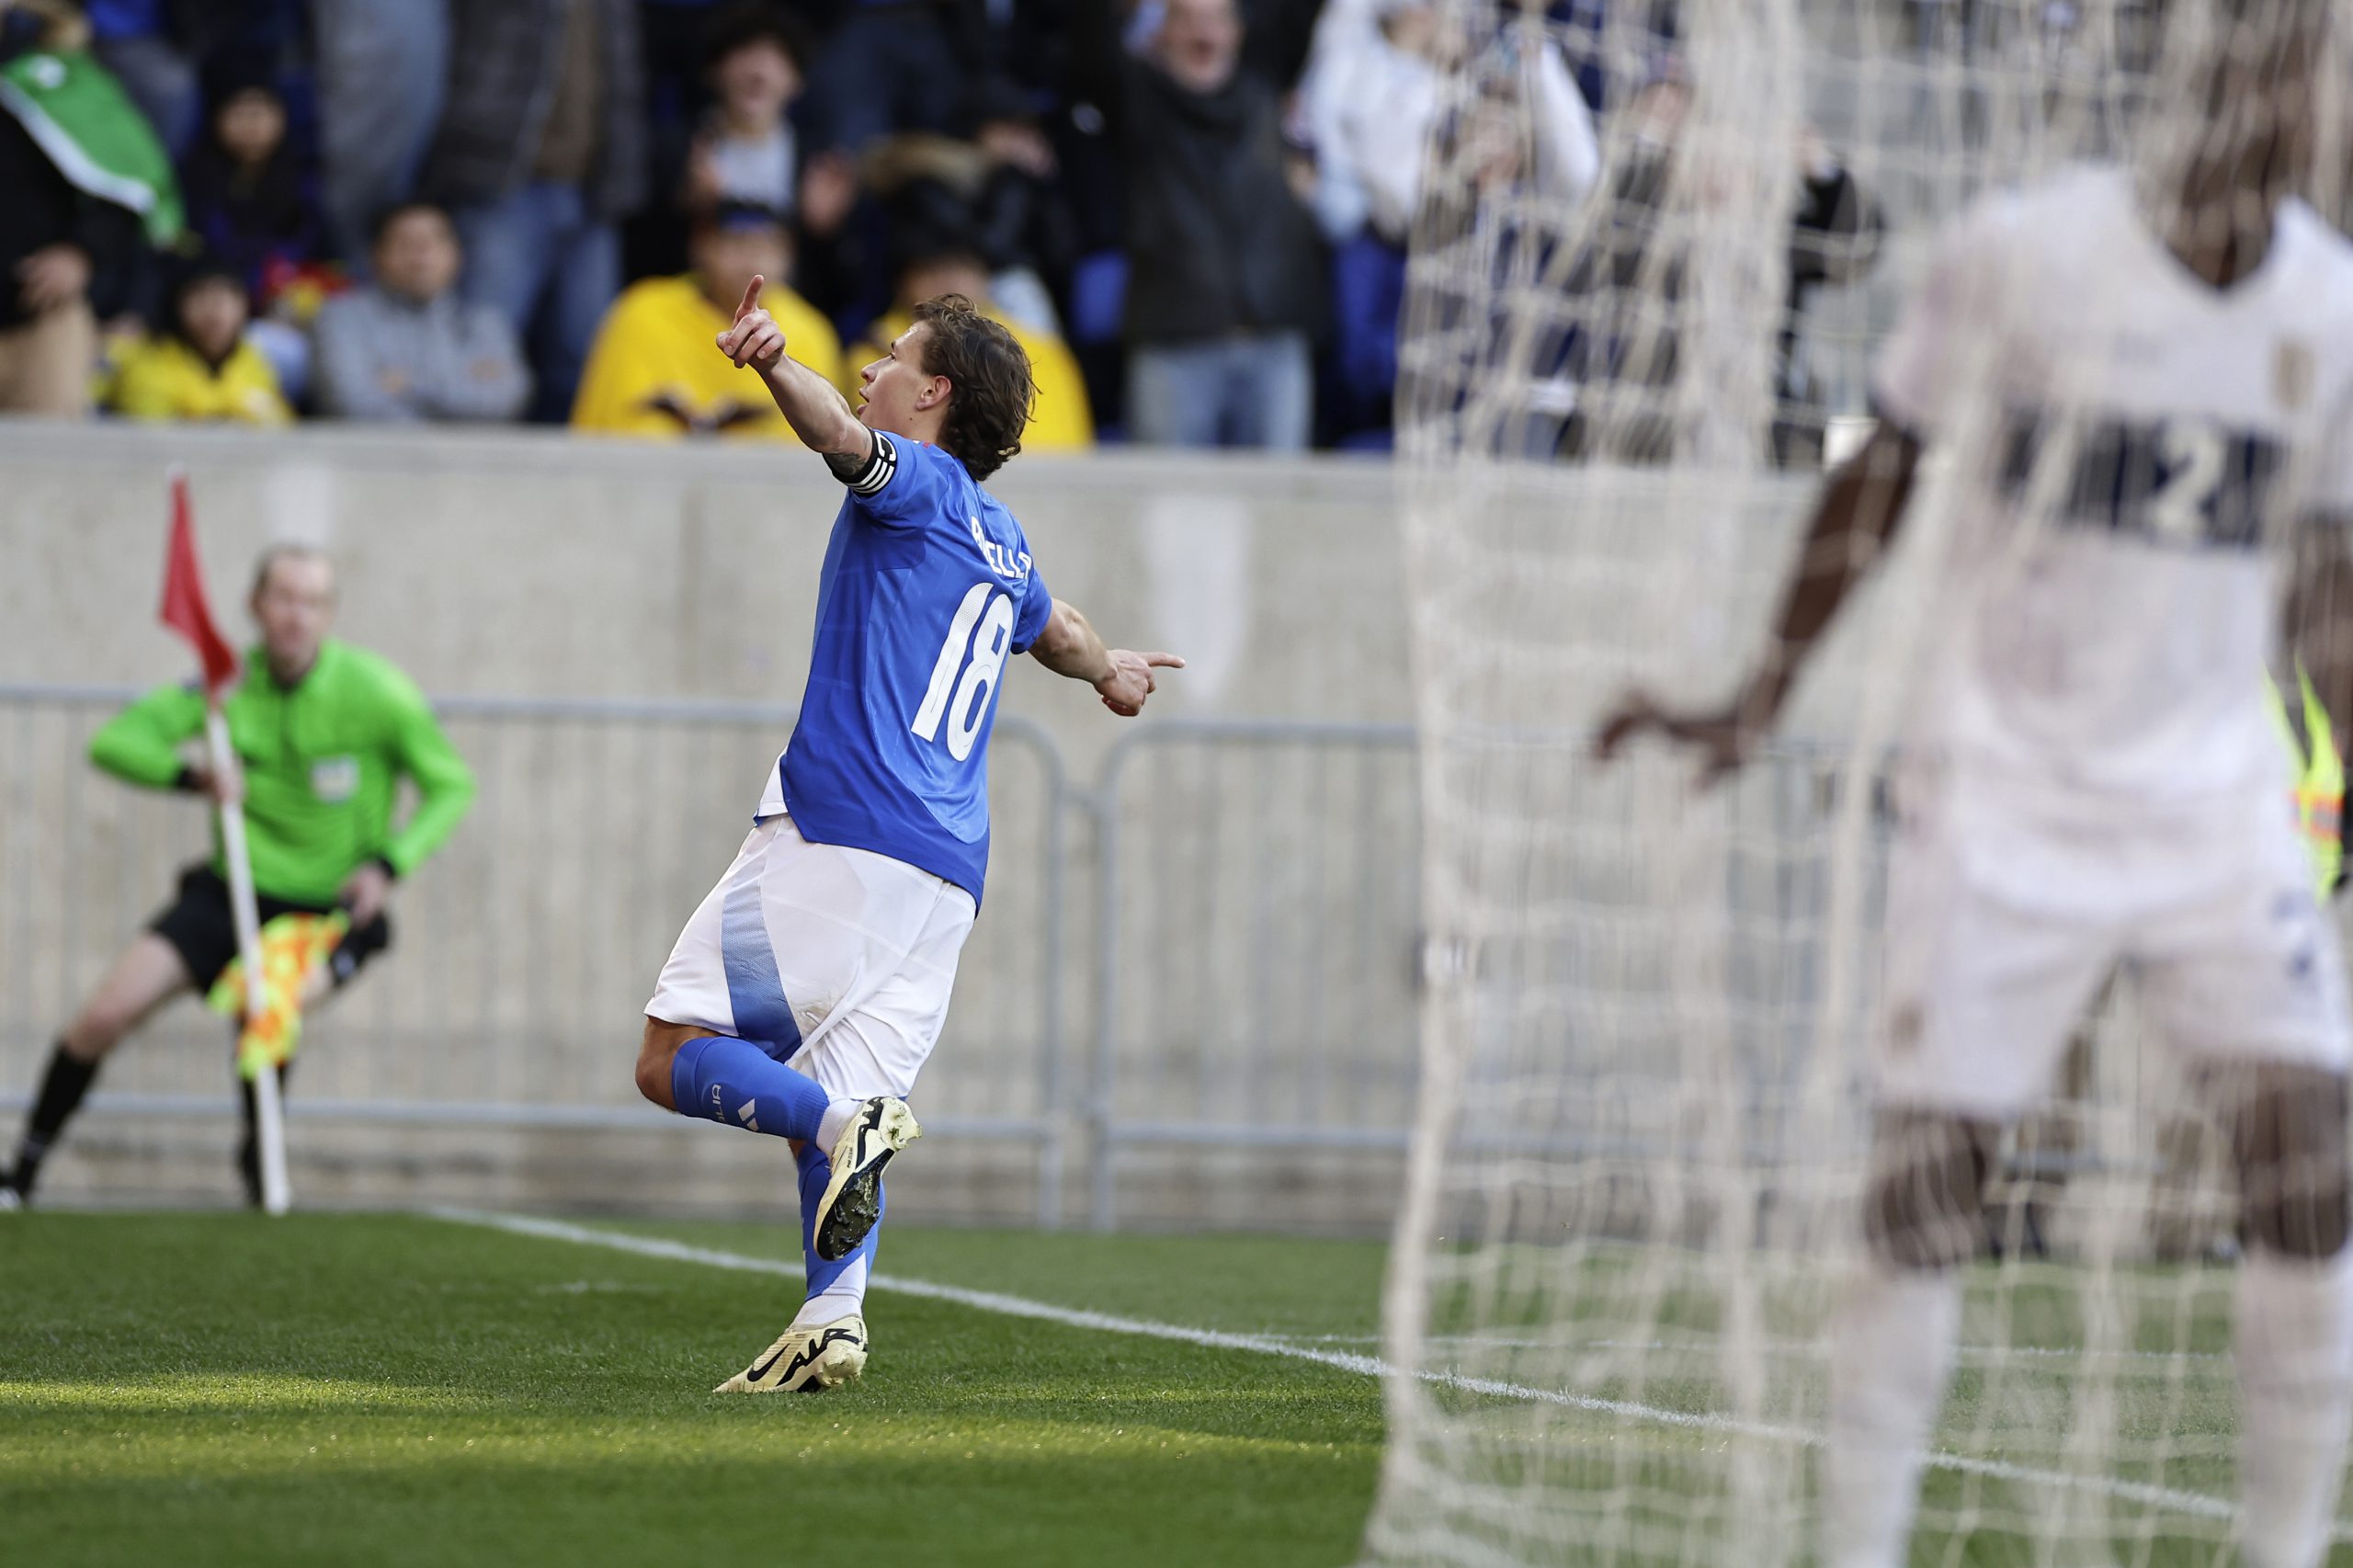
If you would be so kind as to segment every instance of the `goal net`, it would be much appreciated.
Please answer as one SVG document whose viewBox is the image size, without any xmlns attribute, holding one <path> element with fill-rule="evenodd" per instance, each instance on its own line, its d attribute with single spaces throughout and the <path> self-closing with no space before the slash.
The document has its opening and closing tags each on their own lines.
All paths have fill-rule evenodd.
<svg viewBox="0 0 2353 1568">
<path fill-rule="evenodd" d="M 1423 756 L 1427 945 L 1422 1102 L 1386 1302 L 1390 1448 L 1365 1556 L 1377 1564 L 1812 1563 L 1834 1296 L 1857 1262 L 1870 1121 L 1863 1071 L 1880 1018 L 1890 757 L 1936 652 L 1936 593 L 1962 485 L 1932 460 L 1891 561 L 1850 600 L 1762 756 L 1714 791 L 1694 790 L 1691 761 L 1654 745 L 1597 769 L 1592 726 L 1630 682 L 1675 698 L 1719 698 L 1764 645 L 1771 607 L 1876 347 L 1919 275 L 1930 236 L 1982 193 L 2089 157 L 2160 167 L 2186 135 L 2179 63 L 2228 32 L 2230 0 L 1445 0 L 1438 30 L 1441 85 L 1409 266 L 1398 410 Z M 2129 972 L 2094 1006 L 2047 1108 L 2006 1136 L 1988 1197 L 1988 1252 L 1968 1273 L 1958 1374 L 1934 1434 L 1913 1562 L 2207 1563 L 2232 1536 L 2235 1487 L 2230 1312 L 2235 1204 L 2216 1131 L 2163 1051 L 2145 1047 Z M 2019 459 L 2028 532 L 2073 453 Z M 1563 81 L 1593 104 L 1599 172 L 1578 172 Z M 1991 432 L 1961 430 L 1951 449 L 1993 449 Z"/>
</svg>

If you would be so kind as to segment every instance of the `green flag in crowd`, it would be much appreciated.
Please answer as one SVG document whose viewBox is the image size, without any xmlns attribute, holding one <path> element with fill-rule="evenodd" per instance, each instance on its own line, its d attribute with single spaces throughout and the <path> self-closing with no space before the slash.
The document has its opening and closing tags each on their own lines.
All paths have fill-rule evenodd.
<svg viewBox="0 0 2353 1568">
<path fill-rule="evenodd" d="M 182 202 L 170 159 L 146 119 L 113 76 L 86 53 L 34 51 L 0 64 L 0 108 L 15 117 L 70 183 L 89 195 L 131 210 L 142 218 L 149 244 L 163 248 L 177 240 L 185 224 Z"/>
</svg>

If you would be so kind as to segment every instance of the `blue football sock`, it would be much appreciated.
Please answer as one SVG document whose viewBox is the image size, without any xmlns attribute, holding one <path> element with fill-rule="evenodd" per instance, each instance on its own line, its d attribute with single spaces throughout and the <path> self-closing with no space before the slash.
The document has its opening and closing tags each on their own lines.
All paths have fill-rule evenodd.
<svg viewBox="0 0 2353 1568">
<path fill-rule="evenodd" d="M 819 1258 L 813 1244 L 817 1207 L 830 1180 L 830 1157 L 813 1143 L 803 1143 L 798 1153 L 804 1263 L 807 1283 L 804 1306 L 794 1321 L 794 1326 L 815 1326 L 860 1311 L 877 1248 L 884 1195 L 878 1187 L 878 1220 L 858 1246 L 843 1258 L 829 1262 Z"/>
<path fill-rule="evenodd" d="M 832 1096 L 814 1080 L 778 1062 L 756 1045 L 729 1037 L 708 1037 L 689 1040 L 678 1049 L 673 1062 L 672 1086 L 674 1104 L 680 1113 L 775 1136 L 815 1140 Z"/>
</svg>

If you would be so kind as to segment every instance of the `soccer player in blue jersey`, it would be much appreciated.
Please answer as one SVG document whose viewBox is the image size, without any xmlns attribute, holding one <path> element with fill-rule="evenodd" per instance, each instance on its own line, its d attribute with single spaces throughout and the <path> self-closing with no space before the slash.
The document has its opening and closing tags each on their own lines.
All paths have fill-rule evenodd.
<svg viewBox="0 0 2353 1568">
<path fill-rule="evenodd" d="M 681 1113 L 794 1141 L 800 1175 L 808 1296 L 783 1336 L 718 1392 L 819 1391 L 858 1377 L 869 1356 L 862 1304 L 882 1207 L 881 1172 L 920 1130 L 904 1101 L 942 1028 L 960 950 L 977 914 L 989 847 L 986 752 L 1006 659 L 1025 651 L 1055 673 L 1089 683 L 1116 715 L 1137 715 L 1174 655 L 1108 649 L 1082 614 L 1050 595 L 1018 522 L 980 483 L 1017 452 L 1035 393 L 1029 361 L 1011 334 L 952 294 L 917 306 L 914 325 L 862 372 L 862 404 L 855 414 L 828 381 L 788 356 L 785 335 L 758 301 L 764 279 L 754 278 L 718 350 L 759 373 L 795 433 L 847 487 L 823 567 L 810 676 L 796 731 L 768 778 L 753 828 L 733 866 L 687 924 L 650 1000 L 635 1080 L 648 1100 Z"/>
</svg>

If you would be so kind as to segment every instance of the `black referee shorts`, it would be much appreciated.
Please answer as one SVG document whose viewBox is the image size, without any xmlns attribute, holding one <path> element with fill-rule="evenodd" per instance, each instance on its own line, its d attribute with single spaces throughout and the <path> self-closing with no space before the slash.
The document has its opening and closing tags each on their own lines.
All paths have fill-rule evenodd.
<svg viewBox="0 0 2353 1568">
<path fill-rule="evenodd" d="M 199 994 L 209 991 L 238 952 L 228 885 L 208 864 L 197 864 L 183 871 L 176 898 L 151 923 L 148 929 L 164 938 L 179 954 Z M 373 921 L 347 932 L 328 962 L 336 986 L 346 983 L 370 957 L 390 948 L 392 928 L 381 911 Z M 290 902 L 261 894 L 256 899 L 259 922 L 265 926 L 279 915 L 293 913 L 325 915 L 334 906 Z"/>
</svg>

